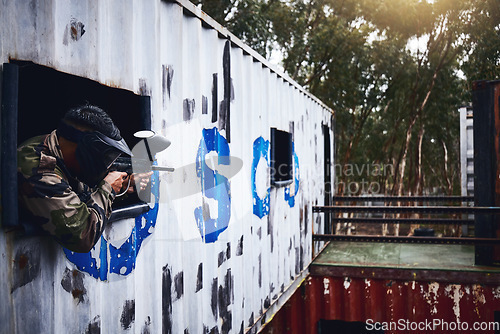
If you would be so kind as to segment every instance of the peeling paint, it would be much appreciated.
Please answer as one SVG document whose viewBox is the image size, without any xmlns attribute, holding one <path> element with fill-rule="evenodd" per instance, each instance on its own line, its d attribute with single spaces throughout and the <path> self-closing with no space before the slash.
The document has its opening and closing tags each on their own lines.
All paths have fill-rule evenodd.
<svg viewBox="0 0 500 334">
<path fill-rule="evenodd" d="M 445 295 L 447 296 L 453 300 L 453 311 L 457 322 L 461 321 L 460 320 L 460 302 L 461 298 L 465 295 L 461 288 L 461 285 L 457 285 L 453 284 L 451 285 L 447 285 L 444 290 L 445 290 Z"/>
<path fill-rule="evenodd" d="M 495 287 L 497 288 L 492 289 L 492 292 L 494 299 L 500 299 L 500 287 Z"/>
<path fill-rule="evenodd" d="M 480 310 L 481 304 L 485 305 L 484 304 L 486 303 L 486 299 L 484 294 L 484 290 L 482 286 L 475 283 L 472 287 L 474 311 L 480 319 L 481 318 L 481 314 Z"/>
<path fill-rule="evenodd" d="M 330 293 L 330 286 L 328 278 L 324 278 L 323 281 L 324 289 L 323 293 L 325 294 L 323 295 L 329 295 Z"/>
<path fill-rule="evenodd" d="M 68 45 L 70 40 L 75 42 L 81 39 L 82 37 L 85 33 L 86 32 L 84 28 L 86 26 L 81 22 L 76 19 L 77 18 L 72 18 L 69 24 L 67 24 L 64 33 L 63 39 L 63 43 L 66 47 Z"/>
<path fill-rule="evenodd" d="M 473 294 L 476 302 L 479 303 L 485 304 L 486 303 L 486 299 L 484 294 L 484 290 L 482 286 L 477 284 L 476 284 L 472 286 L 473 290 Z"/>
<path fill-rule="evenodd" d="M 344 289 L 347 290 L 350 288 L 351 281 L 350 278 L 346 277 L 343 284 L 344 285 Z"/>
<path fill-rule="evenodd" d="M 428 289 L 429 290 L 425 291 L 423 286 L 421 286 L 421 292 L 425 300 L 429 305 L 431 307 L 430 311 L 431 315 L 435 315 L 437 312 L 437 307 L 438 291 L 440 286 L 438 282 L 433 282 L 428 284 Z"/>
</svg>

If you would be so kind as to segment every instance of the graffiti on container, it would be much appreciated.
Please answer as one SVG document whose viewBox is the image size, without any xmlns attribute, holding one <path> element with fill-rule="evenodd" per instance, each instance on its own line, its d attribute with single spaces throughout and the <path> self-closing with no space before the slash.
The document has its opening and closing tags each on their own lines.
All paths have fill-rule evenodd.
<svg viewBox="0 0 500 334">
<path fill-rule="evenodd" d="M 251 180 L 253 200 L 253 213 L 260 218 L 261 218 L 269 214 L 270 188 L 268 182 L 266 182 L 267 187 L 265 195 L 262 197 L 259 196 L 259 192 L 257 190 L 257 181 L 261 181 L 263 180 L 256 180 L 264 178 L 260 173 L 258 178 L 258 170 L 259 162 L 262 161 L 261 166 L 265 163 L 266 171 L 265 179 L 267 180 L 267 172 L 269 168 L 269 148 L 270 144 L 268 140 L 264 140 L 263 137 L 259 137 L 254 141 L 253 146 L 253 160 L 252 165 Z"/>
<path fill-rule="evenodd" d="M 202 240 L 206 243 L 211 243 L 217 241 L 218 237 L 228 226 L 231 214 L 231 206 L 230 183 L 227 177 L 209 167 L 206 162 L 211 160 L 206 158 L 211 151 L 217 153 L 217 164 L 229 166 L 231 160 L 229 146 L 227 140 L 221 135 L 216 127 L 209 129 L 203 129 L 203 134 L 199 146 L 196 159 L 196 165 L 197 175 L 201 182 L 202 200 L 202 206 L 198 207 L 193 211 Z M 209 201 L 217 201 L 217 219 L 211 217 Z"/>
<path fill-rule="evenodd" d="M 135 218 L 135 224 L 127 240 L 120 246 L 116 247 L 102 235 L 100 239 L 89 253 L 76 253 L 64 248 L 63 248 L 68 260 L 75 264 L 78 269 L 89 274 L 93 277 L 104 281 L 109 278 L 109 274 L 113 273 L 119 275 L 127 276 L 134 270 L 137 256 L 144 241 L 153 233 L 157 218 L 159 205 L 158 200 L 154 206 L 147 212 Z M 151 182 L 151 189 L 154 196 L 158 199 L 159 191 L 159 176 L 157 171 L 152 175 Z"/>
<path fill-rule="evenodd" d="M 259 173 L 259 166 L 262 166 L 263 161 L 265 161 L 267 170 L 269 170 L 269 149 L 270 145 L 269 141 L 265 140 L 261 137 L 258 137 L 253 144 L 253 158 L 251 176 L 251 181 L 253 200 L 253 213 L 260 218 L 261 218 L 269 214 L 270 204 L 270 186 L 267 187 L 265 195 L 261 197 L 257 189 L 258 182 L 262 180 L 262 172 Z M 293 176 L 294 178 L 293 183 L 285 188 L 284 193 L 285 200 L 291 208 L 295 206 L 295 198 L 298 193 L 300 185 L 299 159 L 296 153 L 294 144 L 292 144 L 293 150 L 292 149 L 293 157 Z M 266 173 L 266 178 L 269 176 Z M 271 171 L 272 174 L 275 171 Z"/>
<path fill-rule="evenodd" d="M 287 201 L 290 207 L 294 207 L 295 203 L 295 198 L 298 193 L 300 184 L 299 164 L 299 160 L 297 155 L 295 151 L 295 146 L 293 142 L 292 144 L 293 160 L 293 171 L 294 181 L 291 185 L 286 187 L 285 190 L 285 201 Z M 293 189 L 292 187 L 293 184 Z"/>
</svg>

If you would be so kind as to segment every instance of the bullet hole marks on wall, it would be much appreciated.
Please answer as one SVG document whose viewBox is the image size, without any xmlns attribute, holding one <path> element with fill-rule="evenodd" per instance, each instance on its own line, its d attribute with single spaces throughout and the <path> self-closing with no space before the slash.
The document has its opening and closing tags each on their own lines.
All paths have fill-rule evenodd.
<svg viewBox="0 0 500 334">
<path fill-rule="evenodd" d="M 224 280 L 223 285 L 219 285 L 218 296 L 218 304 L 219 316 L 222 321 L 221 329 L 222 333 L 229 333 L 232 328 L 232 312 L 229 306 L 233 304 L 234 300 L 234 278 L 231 274 L 231 269 L 229 268 L 226 273 Z"/>
<path fill-rule="evenodd" d="M 214 320 L 217 320 L 218 316 L 217 308 L 218 302 L 217 304 L 218 296 L 218 277 L 214 277 L 216 278 L 213 278 L 211 286 L 211 306 L 212 314 L 214 318 Z"/>
<path fill-rule="evenodd" d="M 207 97 L 203 95 L 202 98 L 202 114 L 208 114 L 208 99 Z"/>
<path fill-rule="evenodd" d="M 243 245 L 244 235 L 242 235 L 239 240 L 238 243 L 236 251 L 236 256 L 240 256 L 243 255 Z"/>
<path fill-rule="evenodd" d="M 13 261 L 13 282 L 11 292 L 12 293 L 18 288 L 23 286 L 31 282 L 37 278 L 41 274 L 40 259 L 40 251 L 38 242 L 28 246 L 22 247 L 17 251 Z"/>
<path fill-rule="evenodd" d="M 212 77 L 211 100 L 212 98 L 211 119 L 212 124 L 218 122 L 218 127 L 219 131 L 225 130 L 226 141 L 230 143 L 230 105 L 234 98 L 234 87 L 230 69 L 230 42 L 227 40 L 223 53 L 222 66 L 223 64 L 223 94 L 222 99 L 219 103 L 219 96 L 218 91 L 219 87 L 218 80 L 218 73 L 213 73 Z M 163 79 L 162 81 L 164 101 L 164 110 L 166 107 L 166 96 L 171 99 L 171 88 L 174 71 L 172 65 L 163 65 L 162 75 Z M 194 116 L 196 103 L 195 99 L 187 97 L 183 101 L 183 121 L 190 121 Z M 202 94 L 201 109 L 202 115 L 208 115 L 208 97 Z"/>
<path fill-rule="evenodd" d="M 171 334 L 172 332 L 173 319 L 172 318 L 172 282 L 173 284 L 172 276 L 171 267 L 167 265 L 163 267 L 162 280 L 162 323 L 163 333 L 167 334 Z"/>
<path fill-rule="evenodd" d="M 195 292 L 197 292 L 203 289 L 203 263 L 200 263 L 198 266 L 197 275 L 197 279 L 196 288 Z"/>
<path fill-rule="evenodd" d="M 234 277 L 231 273 L 230 267 L 226 272 L 223 282 L 219 285 L 218 277 L 216 277 L 212 280 L 211 289 L 211 310 L 215 321 L 221 320 L 221 333 L 229 333 L 232 328 L 232 313 L 230 305 L 234 304 Z"/>
<path fill-rule="evenodd" d="M 125 330 L 130 329 L 132 324 L 135 320 L 135 300 L 125 300 L 120 320 L 121 325 L 123 330 Z"/>
<path fill-rule="evenodd" d="M 86 300 L 87 291 L 84 285 L 84 274 L 76 269 L 72 270 L 66 268 L 64 272 L 62 277 L 61 284 L 64 290 L 72 294 L 73 298 L 77 301 L 77 305 Z"/>
<path fill-rule="evenodd" d="M 139 78 L 139 94 L 142 96 L 151 96 L 151 90 L 148 86 L 147 84 L 147 80 L 144 78 Z"/>
<path fill-rule="evenodd" d="M 229 242 L 228 241 L 227 246 L 225 251 L 221 251 L 218 256 L 218 267 L 219 267 L 227 260 L 231 258 L 231 243 Z"/>
<path fill-rule="evenodd" d="M 100 334 L 101 332 L 100 324 L 101 326 L 100 316 L 98 315 L 93 318 L 93 319 L 88 325 L 85 331 L 85 334 Z"/>
<path fill-rule="evenodd" d="M 189 121 L 193 118 L 195 110 L 195 99 L 189 99 L 185 98 L 183 102 L 183 120 L 185 121 Z"/>
<path fill-rule="evenodd" d="M 163 267 L 162 280 L 162 317 L 163 333 L 172 333 L 172 327 L 173 323 L 172 316 L 172 303 L 182 298 L 184 291 L 184 277 L 182 271 L 173 276 L 171 266 L 167 265 Z"/>
<path fill-rule="evenodd" d="M 234 100 L 234 90 L 231 75 L 230 67 L 231 62 L 230 55 L 230 40 L 226 41 L 223 53 L 223 79 L 224 83 L 223 92 L 223 100 L 221 101 L 219 113 L 219 127 L 220 131 L 225 130 L 226 132 L 226 138 L 228 143 L 232 142 L 231 141 L 230 124 L 230 102 Z"/>
<path fill-rule="evenodd" d="M 216 326 L 211 329 L 208 326 L 204 325 L 203 326 L 203 332 L 201 333 L 206 334 L 219 334 L 219 331 L 217 326 Z"/>
<path fill-rule="evenodd" d="M 86 32 L 84 28 L 86 26 L 81 22 L 79 21 L 75 18 L 71 18 L 70 22 L 67 24 L 64 32 L 63 39 L 63 44 L 67 46 L 71 40 L 72 41 L 75 42 L 81 39 L 85 32 Z"/>
<path fill-rule="evenodd" d="M 174 75 L 174 69 L 172 65 L 162 65 L 162 84 L 163 100 L 163 104 L 164 110 L 166 107 L 166 97 L 168 96 L 169 101 L 171 98 L 171 91 L 172 83 Z"/>
</svg>

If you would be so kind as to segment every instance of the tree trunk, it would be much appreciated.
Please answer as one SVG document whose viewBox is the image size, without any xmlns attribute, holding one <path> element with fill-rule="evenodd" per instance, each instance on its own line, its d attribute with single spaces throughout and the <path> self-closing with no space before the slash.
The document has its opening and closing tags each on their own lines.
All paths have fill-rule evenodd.
<svg viewBox="0 0 500 334">
<path fill-rule="evenodd" d="M 425 132 L 425 128 L 423 124 L 421 124 L 419 131 L 417 143 L 416 165 L 416 169 L 414 193 L 416 195 L 422 195 L 423 191 L 422 168 L 422 151 L 423 137 Z"/>
</svg>

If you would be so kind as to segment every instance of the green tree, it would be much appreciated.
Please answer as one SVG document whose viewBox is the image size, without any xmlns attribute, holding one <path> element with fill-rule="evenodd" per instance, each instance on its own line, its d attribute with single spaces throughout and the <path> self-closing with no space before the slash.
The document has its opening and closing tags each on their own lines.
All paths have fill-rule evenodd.
<svg viewBox="0 0 500 334">
<path fill-rule="evenodd" d="M 269 56 L 272 48 L 283 54 L 282 66 L 290 76 L 334 109 L 336 116 L 337 164 L 379 164 L 392 166 L 391 173 L 373 176 L 385 193 L 400 194 L 417 194 L 435 192 L 450 194 L 459 190 L 459 154 L 458 107 L 470 102 L 471 82 L 480 79 L 498 79 L 500 72 L 500 2 L 496 0 L 364 0 L 355 1 L 335 0 L 292 0 L 288 1 L 268 0 L 197 0 L 200 7 L 265 57 Z M 366 175 L 347 175 L 341 172 L 340 181 L 357 181 Z"/>
</svg>

